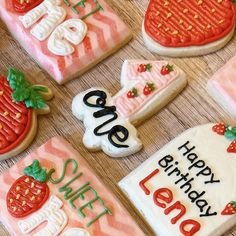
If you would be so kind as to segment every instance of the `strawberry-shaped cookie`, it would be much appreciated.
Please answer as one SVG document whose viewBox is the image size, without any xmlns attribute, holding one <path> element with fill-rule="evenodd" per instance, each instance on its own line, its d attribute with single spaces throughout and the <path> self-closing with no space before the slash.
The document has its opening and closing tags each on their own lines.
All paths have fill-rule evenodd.
<svg viewBox="0 0 236 236">
<path fill-rule="evenodd" d="M 226 45 L 233 35 L 235 24 L 235 12 L 232 0 L 154 0 L 150 0 L 145 17 L 143 25 L 143 36 L 146 44 L 149 49 L 161 55 L 171 56 L 175 57 L 204 55 L 215 51 Z"/>
<path fill-rule="evenodd" d="M 15 156 L 24 150 L 30 143 L 36 135 L 37 127 L 37 114 L 47 114 L 50 110 L 48 106 L 46 105 L 45 100 L 48 100 L 52 98 L 52 92 L 47 88 L 43 86 L 33 86 L 28 83 L 25 79 L 23 74 L 13 69 L 10 69 L 7 80 L 4 76 L 0 76 L 0 161 Z"/>
<path fill-rule="evenodd" d="M 17 179 L 13 184 L 9 190 L 6 197 L 8 212 L 14 217 L 19 218 L 24 217 L 36 211 L 45 203 L 48 198 L 49 194 L 49 189 L 46 183 L 45 183 L 47 179 L 47 175 L 46 170 L 42 169 L 38 160 L 34 160 L 32 164 L 24 169 L 24 173 L 25 175 Z"/>
<path fill-rule="evenodd" d="M 42 0 L 12 0 L 12 4 L 15 11 L 21 13 L 25 13 L 32 9 L 38 5 L 42 2 L 44 1 Z"/>
</svg>

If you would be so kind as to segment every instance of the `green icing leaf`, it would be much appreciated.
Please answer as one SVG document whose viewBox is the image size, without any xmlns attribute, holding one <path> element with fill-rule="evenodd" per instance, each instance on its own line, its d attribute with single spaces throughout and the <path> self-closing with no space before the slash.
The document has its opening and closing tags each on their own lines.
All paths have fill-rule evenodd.
<svg viewBox="0 0 236 236">
<path fill-rule="evenodd" d="M 225 134 L 224 134 L 226 138 L 232 140 L 236 140 L 236 127 L 229 127 L 231 126 L 227 127 Z"/>
<path fill-rule="evenodd" d="M 46 170 L 42 169 L 38 160 L 34 160 L 32 164 L 24 169 L 24 174 L 28 176 L 32 177 L 36 180 L 40 182 L 46 182 L 47 178 L 47 175 Z"/>
<path fill-rule="evenodd" d="M 25 103 L 28 108 L 31 107 L 35 108 L 36 109 L 40 109 L 44 107 L 45 106 L 45 102 L 41 95 L 37 92 L 33 90 L 31 90 L 30 95 L 25 101 Z"/>
<path fill-rule="evenodd" d="M 48 89 L 44 87 L 40 86 L 34 86 L 30 85 L 30 83 L 25 80 L 24 74 L 12 68 L 9 69 L 7 80 L 9 81 L 10 88 L 11 87 L 12 88 L 14 92 L 13 91 L 12 97 L 15 102 L 25 102 L 27 108 L 41 109 L 41 108 L 45 107 L 45 101 L 40 93 L 41 92 L 48 92 Z"/>
<path fill-rule="evenodd" d="M 30 88 L 19 88 L 16 90 L 14 90 L 13 94 L 12 92 L 12 97 L 15 101 L 22 102 L 26 100 L 30 95 Z"/>
</svg>

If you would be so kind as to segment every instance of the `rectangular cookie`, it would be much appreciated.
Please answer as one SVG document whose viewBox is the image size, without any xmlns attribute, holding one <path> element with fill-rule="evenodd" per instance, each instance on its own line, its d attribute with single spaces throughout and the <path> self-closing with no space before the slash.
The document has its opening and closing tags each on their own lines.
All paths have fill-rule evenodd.
<svg viewBox="0 0 236 236">
<path fill-rule="evenodd" d="M 94 236 L 111 235 L 128 236 L 132 235 L 140 236 L 144 236 L 144 234 L 133 220 L 129 214 L 113 194 L 101 181 L 94 173 L 78 152 L 74 150 L 70 144 L 60 137 L 55 137 L 42 146 L 8 170 L 0 177 L 0 184 L 1 188 L 0 197 L 0 220 L 9 232 L 11 236 L 32 235 L 57 236 L 57 235 L 68 236 Z M 49 178 L 46 178 L 45 172 Z"/>
<path fill-rule="evenodd" d="M 236 128 L 222 123 L 214 124 L 210 123 L 188 129 L 155 153 L 127 176 L 120 181 L 119 185 L 127 196 L 144 217 L 158 236 L 220 236 L 236 224 L 236 192 L 235 183 L 236 177 L 235 173 L 236 157 L 236 136 L 235 132 Z"/>
<path fill-rule="evenodd" d="M 234 118 L 236 118 L 236 56 L 232 57 L 227 63 L 214 74 L 211 80 L 209 80 L 207 85 L 207 89 L 209 93 L 219 105 L 221 105 L 224 109 L 226 111 Z"/>
<path fill-rule="evenodd" d="M 115 13 L 107 3 L 103 0 L 43 0 L 30 0 L 36 4 L 29 8 L 22 10 L 18 5 L 20 4 L 18 0 L 2 0 L 0 3 L 0 17 L 5 23 L 9 30 L 22 46 L 39 64 L 46 71 L 60 84 L 62 84 L 80 75 L 108 56 L 113 53 L 130 40 L 132 36 L 131 32 L 119 17 Z"/>
</svg>

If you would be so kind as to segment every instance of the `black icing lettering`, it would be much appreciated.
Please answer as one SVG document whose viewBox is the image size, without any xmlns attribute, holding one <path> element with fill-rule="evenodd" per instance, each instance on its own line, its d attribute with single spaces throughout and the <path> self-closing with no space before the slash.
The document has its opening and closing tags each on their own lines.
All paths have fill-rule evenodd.
<svg viewBox="0 0 236 236">
<path fill-rule="evenodd" d="M 95 112 L 94 115 L 95 118 L 99 118 L 103 116 L 110 115 L 114 116 L 113 117 L 109 119 L 94 129 L 94 134 L 97 136 L 102 136 L 106 134 L 108 134 L 112 131 L 111 130 L 100 132 L 98 131 L 108 124 L 112 122 L 117 119 L 118 115 L 113 111 L 113 107 L 111 107 L 111 109 L 106 108 L 102 110 Z"/>
<path fill-rule="evenodd" d="M 212 172 L 211 177 L 209 181 L 205 181 L 204 183 L 206 184 L 211 183 L 218 183 L 221 181 L 219 180 L 214 180 L 214 172 L 213 174 Z"/>
<path fill-rule="evenodd" d="M 176 173 L 176 176 L 179 176 L 181 172 L 180 171 L 178 168 L 179 167 L 175 167 L 172 171 L 168 173 L 168 176 L 170 176 L 174 173 Z"/>
<path fill-rule="evenodd" d="M 187 159 L 192 163 L 197 159 L 198 159 L 198 157 L 195 153 L 191 153 L 187 155 Z"/>
<path fill-rule="evenodd" d="M 199 193 L 196 191 L 192 191 L 190 192 L 189 192 L 188 196 L 191 201 L 192 203 L 193 201 L 193 203 L 201 197 L 207 192 L 203 191 L 200 193 Z"/>
<path fill-rule="evenodd" d="M 183 192 L 188 193 L 191 189 L 192 187 L 191 182 L 195 179 L 193 178 L 190 179 L 182 185 L 179 187 L 182 189 L 186 187 L 188 188 Z"/>
<path fill-rule="evenodd" d="M 210 212 L 211 208 L 211 206 L 208 206 L 208 207 L 204 214 L 200 214 L 200 217 L 207 217 L 217 215 L 217 212 Z"/>
<path fill-rule="evenodd" d="M 200 212 L 203 212 L 205 207 L 209 205 L 208 204 L 206 200 L 204 199 L 200 199 L 196 201 L 196 204 L 199 208 Z"/>
<path fill-rule="evenodd" d="M 168 167 L 163 170 L 166 172 L 173 167 L 173 164 L 169 165 L 171 166 L 166 166 Z"/>
<path fill-rule="evenodd" d="M 124 127 L 120 125 L 116 125 L 111 128 L 110 130 L 102 131 L 100 130 L 110 123 L 114 121 L 118 118 L 118 116 L 116 112 L 116 107 L 114 106 L 106 106 L 106 103 L 107 95 L 104 91 L 98 90 L 94 90 L 96 91 L 91 91 L 86 94 L 83 99 L 84 104 L 90 107 L 98 108 L 102 108 L 102 109 L 93 113 L 94 118 L 100 118 L 104 116 L 112 116 L 112 117 L 104 122 L 100 125 L 94 129 L 94 133 L 97 137 L 98 136 L 108 135 L 108 139 L 110 143 L 114 146 L 118 148 L 127 148 L 130 146 L 126 145 L 118 144 L 118 143 L 114 141 L 114 137 L 120 142 L 124 142 L 128 139 L 129 135 L 129 130 Z M 89 99 L 93 97 L 97 97 L 95 104 L 90 102 Z"/>
<path fill-rule="evenodd" d="M 189 173 L 184 174 L 186 175 L 182 174 L 180 176 L 182 177 L 176 181 L 175 184 L 177 184 L 182 181 L 182 180 L 187 181 L 187 177 L 189 176 Z"/>
<path fill-rule="evenodd" d="M 198 168 L 203 168 L 205 166 L 205 162 L 203 160 L 199 160 L 195 162 L 191 165 L 190 165 L 188 169 L 191 170 L 193 167 Z"/>
<path fill-rule="evenodd" d="M 185 151 L 183 154 L 183 156 L 187 155 L 189 153 L 196 148 L 194 147 L 196 146 L 194 146 L 190 148 L 187 146 L 190 142 L 188 140 L 187 142 L 178 148 L 178 150 L 182 150 L 184 147 Z"/>
<path fill-rule="evenodd" d="M 115 137 L 119 142 L 123 142 L 127 140 L 129 136 L 129 132 L 128 131 L 125 127 L 118 125 L 115 126 L 109 131 L 108 138 L 111 144 L 119 148 L 125 148 L 129 147 L 128 145 L 124 145 L 118 144 L 113 140 L 113 136 L 115 136 Z M 122 137 L 118 134 L 122 133 L 123 135 L 123 137 Z"/>
<path fill-rule="evenodd" d="M 106 101 L 107 96 L 105 92 L 100 90 L 97 90 L 89 92 L 84 96 L 83 100 L 84 104 L 90 107 L 103 108 L 105 107 Z M 91 97 L 95 97 L 93 96 L 99 97 L 96 100 L 96 104 L 93 104 L 88 101 Z"/>
<path fill-rule="evenodd" d="M 210 168 L 207 166 L 204 168 L 196 174 L 196 176 L 203 175 L 204 176 L 208 176 L 212 174 L 211 169 L 212 168 Z"/>
<path fill-rule="evenodd" d="M 174 158 L 170 155 L 168 155 L 164 157 L 157 163 L 162 167 L 164 168 L 168 167 L 169 163 L 171 163 L 172 162 Z"/>
</svg>

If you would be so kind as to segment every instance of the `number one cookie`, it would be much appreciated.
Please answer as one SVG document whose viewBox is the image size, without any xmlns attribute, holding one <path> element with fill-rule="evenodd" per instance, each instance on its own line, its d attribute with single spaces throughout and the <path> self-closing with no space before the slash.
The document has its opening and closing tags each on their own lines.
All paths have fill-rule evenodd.
<svg viewBox="0 0 236 236">
<path fill-rule="evenodd" d="M 123 157 L 134 153 L 140 150 L 142 146 L 141 142 L 138 137 L 137 131 L 133 125 L 139 124 L 157 112 L 170 101 L 186 86 L 187 80 L 183 71 L 173 64 L 163 61 L 149 61 L 132 60 L 124 62 L 121 74 L 121 84 L 122 88 L 113 98 L 104 88 L 92 88 L 84 92 L 77 95 L 74 99 L 72 105 L 72 109 L 73 113 L 78 119 L 83 121 L 86 129 L 83 139 L 84 145 L 89 149 L 95 151 L 102 150 L 108 155 L 112 157 Z"/>
</svg>

